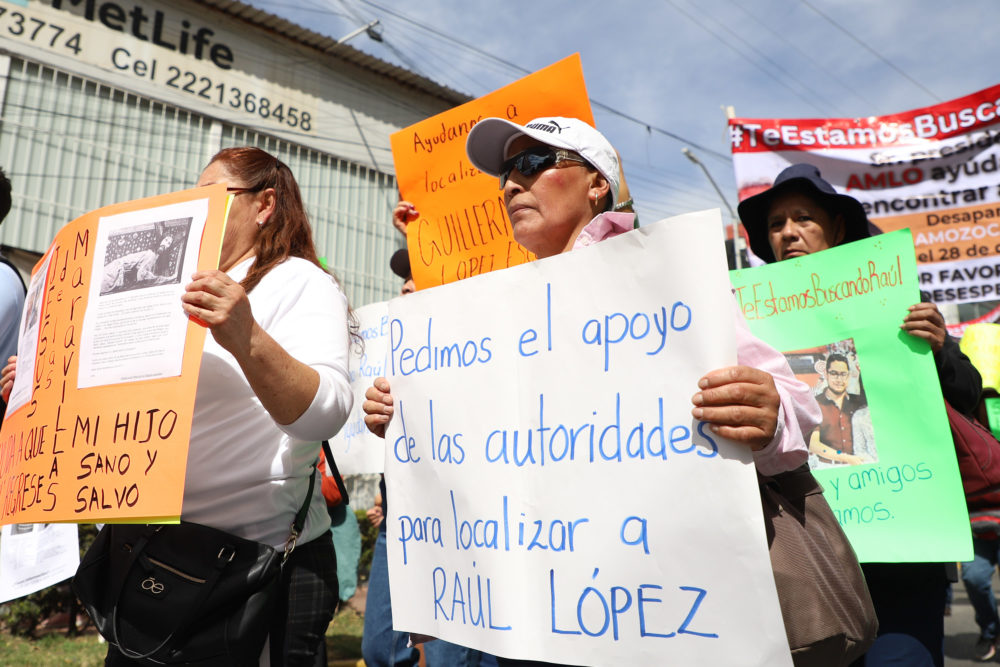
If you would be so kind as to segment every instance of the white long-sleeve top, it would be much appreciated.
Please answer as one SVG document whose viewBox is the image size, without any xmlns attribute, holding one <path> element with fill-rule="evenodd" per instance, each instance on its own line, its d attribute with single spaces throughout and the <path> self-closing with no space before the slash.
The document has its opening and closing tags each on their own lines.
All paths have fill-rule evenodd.
<svg viewBox="0 0 1000 667">
<path fill-rule="evenodd" d="M 319 386 L 310 407 L 292 424 L 278 425 L 258 400 L 233 356 L 216 343 L 210 332 L 206 337 L 195 402 L 181 518 L 217 528 L 280 548 L 288 537 L 290 524 L 305 499 L 311 467 L 318 457 L 319 442 L 334 435 L 345 424 L 354 400 L 349 382 L 348 361 L 347 298 L 330 276 L 305 259 L 291 258 L 272 269 L 248 295 L 255 321 L 290 355 L 319 373 Z M 317 476 L 307 519 L 299 544 L 315 539 L 331 526 Z M 232 268 L 227 274 L 237 283 L 244 278 L 253 261 L 252 257 Z"/>
</svg>

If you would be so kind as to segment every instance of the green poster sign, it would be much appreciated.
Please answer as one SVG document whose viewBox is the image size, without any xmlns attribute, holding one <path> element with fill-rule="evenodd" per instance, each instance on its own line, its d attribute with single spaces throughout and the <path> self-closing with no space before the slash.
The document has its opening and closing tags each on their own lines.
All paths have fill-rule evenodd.
<svg viewBox="0 0 1000 667">
<path fill-rule="evenodd" d="M 987 415 L 991 432 L 998 438 L 1000 438 L 1000 398 L 986 398 L 984 402 L 985 403 Z"/>
<path fill-rule="evenodd" d="M 901 230 L 810 255 L 730 274 L 737 301 L 753 333 L 784 353 L 794 373 L 812 387 L 824 412 L 824 422 L 810 438 L 810 464 L 828 500 L 862 562 L 942 562 L 971 560 L 972 548 L 968 515 L 938 377 L 929 344 L 900 330 L 909 306 L 919 301 L 914 247 L 909 230 Z"/>
</svg>

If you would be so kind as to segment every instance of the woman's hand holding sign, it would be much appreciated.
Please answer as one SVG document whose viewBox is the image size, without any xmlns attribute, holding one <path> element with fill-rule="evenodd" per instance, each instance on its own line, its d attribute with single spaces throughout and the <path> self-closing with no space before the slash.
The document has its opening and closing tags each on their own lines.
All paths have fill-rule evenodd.
<svg viewBox="0 0 1000 667">
<path fill-rule="evenodd" d="M 909 307 L 909 311 L 900 328 L 916 337 L 927 341 L 935 353 L 940 352 L 943 347 L 947 331 L 944 319 L 937 307 L 934 303 L 916 303 Z"/>
<path fill-rule="evenodd" d="M 308 409 L 319 386 L 319 375 L 317 371 L 291 357 L 255 320 L 248 297 L 243 287 L 221 270 L 208 270 L 195 272 L 182 297 L 182 306 L 185 313 L 194 318 L 210 330 L 216 342 L 236 359 L 255 394 L 265 409 L 278 424 L 292 424 Z"/>
<path fill-rule="evenodd" d="M 239 359 L 242 348 L 250 344 L 255 323 L 247 296 L 243 288 L 222 271 L 217 270 L 199 271 L 192 275 L 192 282 L 186 286 L 186 292 L 182 296 L 182 306 L 186 314 L 195 318 L 210 330 L 217 343 Z"/>
<path fill-rule="evenodd" d="M 4 402 L 8 401 L 13 385 L 16 374 L 16 370 L 17 356 L 10 356 L 0 375 L 0 397 Z"/>
<path fill-rule="evenodd" d="M 710 424 L 713 431 L 723 437 L 750 446 L 753 451 L 761 450 L 771 442 L 776 432 L 780 398 L 771 375 L 764 371 L 746 366 L 735 366 L 711 371 L 699 380 L 700 391 L 691 398 L 696 407 L 691 412 L 695 418 Z"/>
<path fill-rule="evenodd" d="M 384 438 L 386 427 L 393 414 L 393 399 L 390 393 L 390 387 L 388 382 L 383 376 L 374 380 L 373 385 L 366 390 L 363 408 L 365 415 L 364 419 L 367 427 L 374 435 Z"/>
<path fill-rule="evenodd" d="M 419 214 L 415 206 L 410 201 L 400 200 L 393 211 L 393 225 L 405 236 L 407 233 L 407 225 L 418 218 Z"/>
</svg>

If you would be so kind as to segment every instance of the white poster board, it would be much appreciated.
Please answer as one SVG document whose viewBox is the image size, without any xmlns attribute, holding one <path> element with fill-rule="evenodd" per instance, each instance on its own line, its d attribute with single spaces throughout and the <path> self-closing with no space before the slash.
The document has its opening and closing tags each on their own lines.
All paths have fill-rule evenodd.
<svg viewBox="0 0 1000 667">
<path fill-rule="evenodd" d="M 0 603 L 30 594 L 74 576 L 80 560 L 77 524 L 7 524 L 0 529 Z"/>
<path fill-rule="evenodd" d="M 385 441 L 386 478 L 389 486 L 388 553 L 395 627 L 510 657 L 583 665 L 791 665 L 769 560 L 756 479 L 749 450 L 724 441 L 691 417 L 691 398 L 706 371 L 735 364 L 734 309 L 724 259 L 720 216 L 716 210 L 677 217 L 571 253 L 390 300 L 388 372 L 396 407 Z"/>
<path fill-rule="evenodd" d="M 350 377 L 354 400 L 352 411 L 345 425 L 329 442 L 341 475 L 380 473 L 384 471 L 384 442 L 369 432 L 364 422 L 363 405 L 366 391 L 376 378 L 386 375 L 385 364 L 389 326 L 387 302 L 378 302 L 355 309 L 364 349 L 356 349 L 353 345 L 350 361 Z"/>
</svg>

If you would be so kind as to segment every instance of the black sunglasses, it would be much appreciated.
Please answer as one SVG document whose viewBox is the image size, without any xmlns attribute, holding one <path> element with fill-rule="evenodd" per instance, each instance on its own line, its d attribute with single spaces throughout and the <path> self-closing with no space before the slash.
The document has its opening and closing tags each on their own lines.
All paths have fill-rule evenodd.
<svg viewBox="0 0 1000 667">
<path fill-rule="evenodd" d="M 589 164 L 586 160 L 575 153 L 566 150 L 543 146 L 533 146 L 504 161 L 501 166 L 499 176 L 501 189 L 505 186 L 511 172 L 515 169 L 527 178 L 564 161 L 572 161 L 584 164 Z"/>
</svg>

